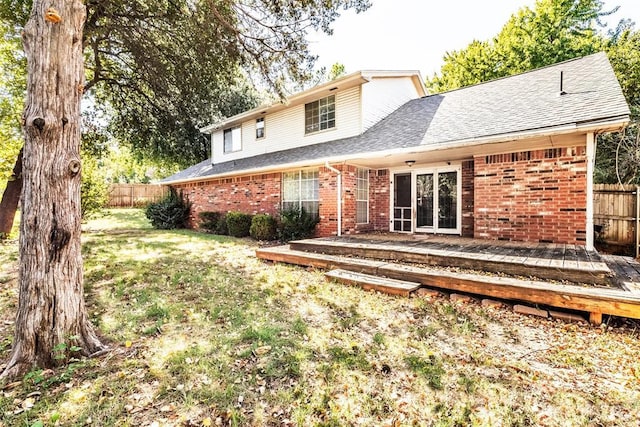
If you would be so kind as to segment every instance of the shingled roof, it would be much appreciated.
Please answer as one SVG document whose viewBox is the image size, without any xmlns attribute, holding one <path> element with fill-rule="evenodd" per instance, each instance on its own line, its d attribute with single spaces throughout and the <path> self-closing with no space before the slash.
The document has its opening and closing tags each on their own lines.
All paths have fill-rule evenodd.
<svg viewBox="0 0 640 427">
<path fill-rule="evenodd" d="M 630 112 L 612 68 L 603 52 L 528 72 L 452 91 L 411 100 L 362 134 L 352 137 L 215 164 L 209 159 L 169 177 L 161 182 L 172 182 L 269 169 L 279 166 L 283 167 L 305 161 L 312 164 L 352 156 L 420 147 L 424 149 L 443 144 L 455 146 L 456 143 L 522 132 L 549 129 L 628 118 Z M 561 71 L 564 94 L 560 94 Z"/>
</svg>

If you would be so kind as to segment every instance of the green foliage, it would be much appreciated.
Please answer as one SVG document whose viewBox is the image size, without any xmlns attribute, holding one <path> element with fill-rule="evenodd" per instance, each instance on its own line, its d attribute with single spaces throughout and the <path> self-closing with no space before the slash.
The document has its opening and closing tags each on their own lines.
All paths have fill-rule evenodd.
<svg viewBox="0 0 640 427">
<path fill-rule="evenodd" d="M 257 240 L 268 241 L 277 239 L 277 223 L 276 219 L 272 216 L 267 214 L 261 214 L 253 216 L 249 232 L 251 237 Z"/>
<path fill-rule="evenodd" d="M 226 214 L 226 222 L 229 235 L 235 237 L 244 237 L 249 236 L 252 218 L 252 215 L 239 212 L 230 212 Z"/>
<path fill-rule="evenodd" d="M 203 160 L 209 156 L 209 140 L 197 130 L 207 124 L 257 106 L 258 98 L 248 76 L 260 78 L 281 97 L 285 92 L 284 85 L 288 78 L 298 81 L 309 78 L 315 58 L 309 51 L 307 37 L 308 30 L 321 30 L 330 34 L 330 24 L 339 16 L 341 10 L 354 9 L 358 12 L 369 8 L 369 0 L 341 0 L 329 2 L 276 2 L 260 0 L 246 4 L 238 1 L 228 2 L 196 1 L 149 2 L 142 0 L 112 0 L 108 1 L 86 1 L 87 17 L 83 32 L 87 80 L 86 88 L 92 92 L 99 108 L 105 111 L 111 133 L 135 152 L 152 160 L 171 159 L 183 166 Z M 24 26 L 29 16 L 32 0 L 1 0 L 0 5 L 0 18 L 17 28 Z"/>
<path fill-rule="evenodd" d="M 178 194 L 175 189 L 171 188 L 169 194 L 162 200 L 156 203 L 149 204 L 145 210 L 145 214 L 150 221 L 153 227 L 157 229 L 167 229 L 184 228 L 188 219 L 191 204 L 183 198 L 182 194 Z"/>
<path fill-rule="evenodd" d="M 14 165 L 23 142 L 20 120 L 24 105 L 26 82 L 26 61 L 21 49 L 21 43 L 19 35 L 15 28 L 5 22 L 0 21 L 0 155 L 0 191 L 4 190 L 7 181 L 11 176 Z"/>
<path fill-rule="evenodd" d="M 633 116 L 636 120 L 640 118 L 640 31 L 635 31 L 632 25 L 623 22 L 613 34 L 608 43 L 606 50 L 627 101 L 629 103 Z"/>
<path fill-rule="evenodd" d="M 441 360 L 434 355 L 430 355 L 426 358 L 422 358 L 417 356 L 408 356 L 405 361 L 409 369 L 416 373 L 420 374 L 426 378 L 430 387 L 434 389 L 443 389 L 442 381 L 442 377 L 445 373 L 445 371 Z"/>
<path fill-rule="evenodd" d="M 631 124 L 622 133 L 598 135 L 598 147 L 596 155 L 595 181 L 601 183 L 616 183 L 640 185 L 640 31 L 634 31 L 633 26 L 627 22 L 622 22 L 612 35 L 607 46 L 607 53 L 631 110 Z"/>
<path fill-rule="evenodd" d="M 215 232 L 215 234 L 222 235 L 229 235 L 229 234 L 226 217 L 227 213 L 221 213 Z"/>
<path fill-rule="evenodd" d="M 98 214 L 106 205 L 108 201 L 108 184 L 105 179 L 103 171 L 99 166 L 98 161 L 90 155 L 84 154 L 82 161 L 81 204 L 81 218 L 85 220 Z"/>
<path fill-rule="evenodd" d="M 222 216 L 222 212 L 204 211 L 198 214 L 200 221 L 200 225 L 199 223 L 200 228 L 212 233 L 216 233 L 217 231 L 218 225 Z"/>
<path fill-rule="evenodd" d="M 307 238 L 313 236 L 316 226 L 319 222 L 319 218 L 315 215 L 308 213 L 304 208 L 298 207 L 294 207 L 280 211 L 280 220 L 278 226 L 278 238 L 283 242 L 294 240 Z"/>
<path fill-rule="evenodd" d="M 512 16 L 496 37 L 489 41 L 473 41 L 465 49 L 446 53 L 440 75 L 435 75 L 427 81 L 427 85 L 432 92 L 440 92 L 515 74 L 581 56 L 587 55 L 602 50 L 604 42 L 597 29 L 601 26 L 599 19 L 610 14 L 614 11 L 603 11 L 603 2 L 598 0 L 573 1 L 569 0 L 538 0 L 533 10 L 525 6 Z"/>
<path fill-rule="evenodd" d="M 171 175 L 179 170 L 178 164 L 169 160 L 153 160 L 146 158 L 139 152 L 135 152 L 126 144 L 118 144 L 111 139 L 110 144 L 100 162 L 105 171 L 107 181 L 111 183 L 148 183 L 165 177 Z"/>
</svg>

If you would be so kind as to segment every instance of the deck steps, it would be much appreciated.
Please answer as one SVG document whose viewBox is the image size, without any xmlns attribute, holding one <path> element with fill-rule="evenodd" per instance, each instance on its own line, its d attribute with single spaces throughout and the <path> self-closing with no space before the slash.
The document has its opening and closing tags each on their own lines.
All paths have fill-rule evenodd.
<svg viewBox="0 0 640 427">
<path fill-rule="evenodd" d="M 340 269 L 335 269 L 325 273 L 326 277 L 337 281 L 344 284 L 359 286 L 366 290 L 374 290 L 391 295 L 408 296 L 414 291 L 421 287 L 420 283 L 406 281 L 377 276 Z"/>
<path fill-rule="evenodd" d="M 612 274 L 606 263 L 601 260 L 588 261 L 576 256 L 568 256 L 563 259 L 546 258 L 534 255 L 535 251 L 519 248 L 504 248 L 504 255 L 499 251 L 483 252 L 481 248 L 474 252 L 471 248 L 460 250 L 451 250 L 436 247 L 426 247 L 416 243 L 408 245 L 404 242 L 386 242 L 337 240 L 322 239 L 308 239 L 290 242 L 291 249 L 301 251 L 337 255 L 344 255 L 377 260 L 393 260 L 431 266 L 447 266 L 507 274 L 515 276 L 535 277 L 544 280 L 553 280 L 609 286 Z"/>
<path fill-rule="evenodd" d="M 490 274 L 475 274 L 464 272 L 451 271 L 446 269 L 394 263 L 378 260 L 365 259 L 345 256 L 307 252 L 292 249 L 286 245 L 259 249 L 255 253 L 259 259 L 313 267 L 326 270 L 339 269 L 376 276 L 382 276 L 403 281 L 415 282 L 425 286 L 452 291 L 462 292 L 555 307 L 588 312 L 595 321 L 604 314 L 640 319 L 640 295 L 613 288 L 587 287 L 521 279 Z"/>
</svg>

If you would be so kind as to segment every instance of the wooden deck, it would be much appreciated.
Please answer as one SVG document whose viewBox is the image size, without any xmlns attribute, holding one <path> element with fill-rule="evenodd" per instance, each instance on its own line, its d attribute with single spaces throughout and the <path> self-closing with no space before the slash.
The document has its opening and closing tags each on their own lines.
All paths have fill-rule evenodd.
<svg viewBox="0 0 640 427">
<path fill-rule="evenodd" d="M 301 240 L 290 243 L 291 249 L 300 251 L 361 257 L 370 259 L 391 260 L 421 264 L 447 266 L 536 278 L 607 286 L 611 285 L 612 270 L 596 251 L 587 251 L 582 247 L 574 245 L 540 244 L 516 244 L 512 242 L 490 242 L 463 238 L 434 236 L 430 238 L 408 236 L 403 240 L 365 237 L 339 237 Z"/>
<path fill-rule="evenodd" d="M 293 242 L 289 245 L 259 249 L 256 253 L 260 259 L 315 267 L 328 270 L 339 269 L 387 278 L 397 281 L 411 282 L 430 287 L 587 312 L 592 322 L 597 324 L 604 314 L 640 319 L 640 264 L 630 259 L 602 255 L 569 245 L 521 245 L 505 242 L 494 243 L 455 238 L 448 242 L 437 239 L 386 239 L 376 236 L 374 238 L 358 237 L 312 239 Z"/>
<path fill-rule="evenodd" d="M 601 255 L 602 259 L 606 262 L 613 274 L 613 279 L 611 280 L 623 290 L 640 294 L 640 263 L 632 258 L 631 257 L 607 255 Z"/>
</svg>

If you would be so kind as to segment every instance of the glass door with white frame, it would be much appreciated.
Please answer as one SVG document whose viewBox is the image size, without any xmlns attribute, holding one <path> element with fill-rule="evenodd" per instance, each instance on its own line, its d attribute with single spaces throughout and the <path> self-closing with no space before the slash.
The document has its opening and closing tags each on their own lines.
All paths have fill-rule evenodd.
<svg viewBox="0 0 640 427">
<path fill-rule="evenodd" d="M 442 170 L 435 169 L 415 172 L 415 194 L 416 232 L 456 233 L 460 230 L 459 196 L 459 170 Z"/>
</svg>

